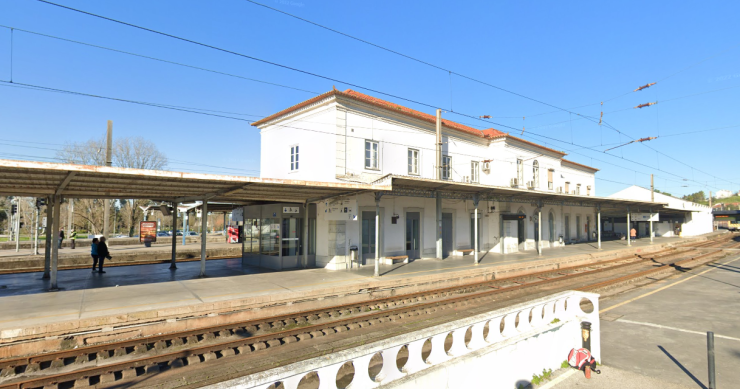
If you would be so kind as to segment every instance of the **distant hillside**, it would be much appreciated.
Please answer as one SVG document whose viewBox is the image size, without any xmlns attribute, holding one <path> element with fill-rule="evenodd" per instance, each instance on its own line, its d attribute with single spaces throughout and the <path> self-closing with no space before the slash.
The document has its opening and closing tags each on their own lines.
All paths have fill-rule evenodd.
<svg viewBox="0 0 740 389">
<path fill-rule="evenodd" d="M 730 197 L 719 199 L 713 199 L 712 204 L 714 205 L 722 203 L 727 204 L 736 203 L 740 203 L 740 196 L 730 196 Z M 708 201 L 703 201 L 705 202 L 698 202 L 702 204 L 708 205 Z M 739 207 L 732 206 L 731 208 L 733 209 L 737 209 Z"/>
</svg>

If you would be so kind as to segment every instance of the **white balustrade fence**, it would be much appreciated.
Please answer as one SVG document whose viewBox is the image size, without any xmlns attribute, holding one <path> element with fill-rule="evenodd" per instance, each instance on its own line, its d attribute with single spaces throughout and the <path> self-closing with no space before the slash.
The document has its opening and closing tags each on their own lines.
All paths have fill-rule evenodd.
<svg viewBox="0 0 740 389">
<path fill-rule="evenodd" d="M 296 389 L 303 378 L 313 372 L 318 374 L 320 389 L 337 389 L 337 373 L 345 363 L 352 362 L 355 374 L 347 389 L 360 389 L 380 387 L 405 387 L 444 388 L 479 386 L 511 389 L 547 368 L 556 369 L 565 360 L 570 349 L 581 347 L 580 322 L 591 321 L 591 352 L 600 361 L 599 294 L 569 291 L 401 335 L 380 341 L 295 363 L 210 386 L 215 389 L 227 388 L 264 389 L 281 382 L 285 389 Z M 374 378 L 368 371 L 370 360 L 379 352 L 383 361 L 382 369 Z M 398 353 L 405 345 L 408 351 L 408 359 L 400 370 L 397 366 Z M 423 359 L 422 350 L 426 340 L 431 340 L 431 353 Z M 592 312 L 584 312 L 580 306 L 583 299 L 588 300 L 593 308 Z M 445 351 L 445 339 L 452 334 L 452 346 Z M 469 330 L 472 335 L 467 343 L 465 337 Z M 505 325 L 500 332 L 501 322 Z"/>
</svg>

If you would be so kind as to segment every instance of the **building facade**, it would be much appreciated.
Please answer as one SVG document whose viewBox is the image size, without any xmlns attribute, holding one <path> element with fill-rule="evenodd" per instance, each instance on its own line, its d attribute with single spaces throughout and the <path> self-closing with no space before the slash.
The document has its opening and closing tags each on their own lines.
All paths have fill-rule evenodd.
<svg viewBox="0 0 740 389">
<path fill-rule="evenodd" d="M 470 183 L 558 195 L 595 196 L 595 169 L 564 159 L 565 153 L 530 142 L 493 129 L 480 130 L 446 119 L 442 120 L 442 169 L 436 167 L 436 117 L 351 90 L 333 90 L 277 113 L 253 124 L 261 130 L 261 177 L 326 182 L 377 183 L 389 177 L 405 177 L 423 180 L 440 178 L 451 183 Z M 367 193 L 344 198 L 316 200 L 315 220 L 309 215 L 309 240 L 306 244 L 310 265 L 335 269 L 343 269 L 373 263 L 377 244 L 381 259 L 405 255 L 410 259 L 436 258 L 436 199 L 395 194 L 382 196 L 378 204 L 374 194 Z M 542 248 L 557 247 L 571 242 L 595 240 L 596 216 L 594 207 L 568 204 L 549 205 L 511 201 L 481 201 L 478 205 L 478 250 L 507 253 L 536 249 L 536 241 L 540 239 Z M 282 243 L 297 249 L 287 254 L 300 255 L 303 245 L 301 235 L 290 229 L 281 231 L 284 221 L 276 221 L 278 212 L 262 207 L 244 211 L 252 217 L 244 225 L 252 225 L 251 231 L 267 231 L 250 241 L 260 240 L 272 250 L 262 250 L 251 245 L 244 251 L 250 262 L 279 264 L 268 267 L 285 268 L 281 263 L 295 264 L 294 260 L 268 258 L 284 251 L 274 246 L 284 239 L 293 239 Z M 475 206 L 470 199 L 444 198 L 442 202 L 442 256 L 471 255 L 475 240 Z M 300 211 L 287 217 L 299 219 L 293 225 L 303 225 Z M 376 237 L 376 206 L 379 205 L 379 225 Z"/>
</svg>

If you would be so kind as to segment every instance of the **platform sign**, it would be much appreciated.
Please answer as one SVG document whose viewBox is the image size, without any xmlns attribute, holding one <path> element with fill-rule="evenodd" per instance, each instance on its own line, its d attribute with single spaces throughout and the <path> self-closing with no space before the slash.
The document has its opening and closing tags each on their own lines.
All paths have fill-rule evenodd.
<svg viewBox="0 0 740 389">
<path fill-rule="evenodd" d="M 296 214 L 300 213 L 300 207 L 292 206 L 284 206 L 283 209 L 283 213 L 286 214 L 294 213 Z"/>
<path fill-rule="evenodd" d="M 326 220 L 340 221 L 341 220 L 357 220 L 357 204 L 356 200 L 337 200 L 333 201 L 326 201 L 325 204 L 324 215 Z"/>
<path fill-rule="evenodd" d="M 650 221 L 657 222 L 659 221 L 659 213 L 631 213 L 630 216 L 630 221 L 641 222 L 639 221 L 648 222 Z"/>
<path fill-rule="evenodd" d="M 153 221 L 140 221 L 140 243 L 152 242 L 156 242 L 157 234 L 157 222 Z"/>
</svg>

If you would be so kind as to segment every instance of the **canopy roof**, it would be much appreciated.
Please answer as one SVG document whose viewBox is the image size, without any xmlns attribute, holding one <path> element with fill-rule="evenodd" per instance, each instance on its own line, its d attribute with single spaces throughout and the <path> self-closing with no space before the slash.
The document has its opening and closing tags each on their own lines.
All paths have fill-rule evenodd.
<svg viewBox="0 0 740 389">
<path fill-rule="evenodd" d="M 599 205 L 603 208 L 627 208 L 658 211 L 665 208 L 667 204 L 636 200 L 565 194 L 477 184 L 435 180 L 404 176 L 388 175 L 372 183 L 334 183 L 178 172 L 27 161 L 0 160 L 0 195 L 40 197 L 59 195 L 69 198 L 120 199 L 140 198 L 161 201 L 194 202 L 206 199 L 211 203 L 224 203 L 219 210 L 226 211 L 232 207 L 227 204 L 246 205 L 280 202 L 302 203 L 307 201 L 312 202 L 335 197 L 355 195 L 367 192 L 384 192 L 388 194 L 429 197 L 439 190 L 447 198 L 471 198 L 477 194 L 481 200 L 508 201 L 589 206 Z"/>
<path fill-rule="evenodd" d="M 382 191 L 391 189 L 385 186 L 349 183 L 332 183 L 274 179 L 239 176 L 190 173 L 97 166 L 26 161 L 0 160 L 0 195 L 43 197 L 57 194 L 67 198 L 122 199 L 140 198 L 162 201 L 192 202 L 206 199 L 210 202 L 241 204 L 245 205 L 266 202 L 294 202 L 317 201 L 331 197 L 356 194 L 368 191 Z"/>
<path fill-rule="evenodd" d="M 629 206 L 635 210 L 640 209 L 647 210 L 651 207 L 654 212 L 664 208 L 668 204 L 647 201 L 567 194 L 542 191 L 485 185 L 473 183 L 465 183 L 450 181 L 443 181 L 414 177 L 389 175 L 374 182 L 374 184 L 382 184 L 391 186 L 394 194 L 407 193 L 411 196 L 415 193 L 422 196 L 426 193 L 430 194 L 436 191 L 446 192 L 449 197 L 471 197 L 476 194 L 483 200 L 515 201 L 522 202 L 542 202 L 548 204 L 557 204 L 591 206 L 599 205 L 603 208 L 625 208 Z"/>
</svg>

